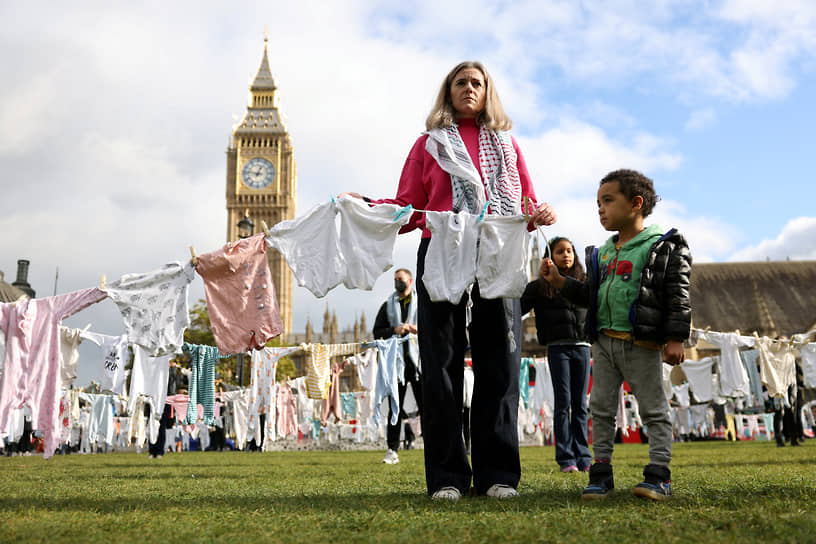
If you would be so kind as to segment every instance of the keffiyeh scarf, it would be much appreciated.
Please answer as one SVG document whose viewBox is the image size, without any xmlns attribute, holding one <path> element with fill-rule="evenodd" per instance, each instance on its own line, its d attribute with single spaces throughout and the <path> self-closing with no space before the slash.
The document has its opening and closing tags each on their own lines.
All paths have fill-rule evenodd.
<svg viewBox="0 0 816 544">
<path fill-rule="evenodd" d="M 452 210 L 456 212 L 465 210 L 473 214 L 480 214 L 486 203 L 489 203 L 491 213 L 501 215 L 516 215 L 521 213 L 521 185 L 517 167 L 517 157 L 509 132 L 491 130 L 481 124 L 479 135 L 479 159 L 482 178 L 474 165 L 459 132 L 458 127 L 455 125 L 450 127 L 433 129 L 427 132 L 426 150 L 437 162 L 440 167 L 451 176 L 452 190 Z"/>
</svg>

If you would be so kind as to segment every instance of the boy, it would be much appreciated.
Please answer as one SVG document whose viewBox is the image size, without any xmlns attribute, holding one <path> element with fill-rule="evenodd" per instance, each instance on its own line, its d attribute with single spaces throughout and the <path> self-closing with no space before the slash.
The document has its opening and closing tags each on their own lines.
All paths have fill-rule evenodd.
<svg viewBox="0 0 816 544">
<path fill-rule="evenodd" d="M 617 170 L 602 178 L 597 196 L 600 222 L 607 231 L 618 231 L 599 248 L 587 247 L 587 280 L 582 282 L 561 275 L 548 258 L 542 267 L 543 277 L 559 289 L 565 298 L 588 307 L 586 327 L 593 344 L 593 385 L 590 402 L 593 425 L 593 446 L 595 461 L 589 471 L 589 484 L 581 493 L 584 500 L 602 499 L 615 494 L 611 461 L 615 434 L 615 420 L 620 386 L 625 379 L 638 401 L 640 413 L 649 435 L 649 462 L 643 472 L 644 480 L 633 489 L 634 495 L 655 500 L 667 500 L 671 495 L 669 463 L 671 459 L 672 430 L 668 404 L 662 389 L 662 360 L 674 365 L 684 361 L 683 341 L 689 337 L 691 317 L 689 293 L 691 256 L 685 239 L 674 229 L 664 234 L 656 224 L 645 228 L 643 223 L 659 199 L 649 178 L 634 170 Z"/>
</svg>

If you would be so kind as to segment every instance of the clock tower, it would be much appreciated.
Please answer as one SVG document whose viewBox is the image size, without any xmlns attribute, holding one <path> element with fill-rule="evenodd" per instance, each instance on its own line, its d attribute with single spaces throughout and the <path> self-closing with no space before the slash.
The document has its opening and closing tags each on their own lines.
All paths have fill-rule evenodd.
<svg viewBox="0 0 816 544">
<path fill-rule="evenodd" d="M 227 153 L 226 197 L 227 217 L 227 242 L 238 240 L 238 223 L 246 214 L 254 223 L 256 232 L 260 232 L 262 220 L 270 227 L 278 222 L 294 218 L 296 191 L 296 165 L 291 139 L 279 110 L 277 87 L 270 68 L 265 37 L 263 55 L 259 69 L 249 88 L 250 92 L 249 104 L 241 120 L 234 126 Z M 276 250 L 268 247 L 267 251 L 271 273 L 277 295 L 280 312 L 285 330 L 283 341 L 291 334 L 292 308 L 292 274 L 284 259 Z"/>
</svg>

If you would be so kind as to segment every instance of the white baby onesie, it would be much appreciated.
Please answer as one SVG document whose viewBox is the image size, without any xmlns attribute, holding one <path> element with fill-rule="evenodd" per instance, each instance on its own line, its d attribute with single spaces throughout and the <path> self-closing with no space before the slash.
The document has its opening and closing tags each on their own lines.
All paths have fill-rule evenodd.
<svg viewBox="0 0 816 544">
<path fill-rule="evenodd" d="M 721 351 L 720 366 L 720 379 L 722 394 L 728 397 L 742 397 L 750 395 L 750 382 L 747 372 L 742 364 L 739 354 L 739 347 L 754 347 L 754 337 L 741 336 L 735 333 L 725 333 L 708 331 L 701 334 L 700 338 L 720 347 Z"/>
<path fill-rule="evenodd" d="M 448 301 L 454 304 L 458 304 L 466 290 L 475 281 L 477 256 L 476 249 L 478 230 L 475 224 L 478 217 L 465 212 L 456 213 L 428 211 L 426 215 L 426 226 L 432 234 L 425 259 L 425 270 L 422 281 L 432 301 Z"/>
<path fill-rule="evenodd" d="M 478 281 L 480 296 L 485 299 L 508 298 L 520 298 L 528 282 L 527 265 L 530 238 L 527 231 L 528 220 L 522 215 L 510 216 L 486 215 L 479 224 L 479 244 L 476 277 Z"/>
<path fill-rule="evenodd" d="M 79 357 L 79 352 L 78 348 L 81 341 L 80 335 L 83 330 L 60 326 L 60 363 L 62 386 L 67 387 L 71 385 L 77 377 L 77 373 Z"/>
<path fill-rule="evenodd" d="M 292 271 L 299 285 L 305 287 L 317 297 L 323 297 L 330 290 L 344 281 L 346 267 L 339 246 L 335 216 L 338 211 L 334 202 L 328 202 L 314 207 L 302 217 L 277 223 L 271 228 L 266 240 L 268 246 L 277 250 L 281 253 Z"/>
<path fill-rule="evenodd" d="M 154 443 L 157 438 L 158 427 L 163 411 L 166 397 L 169 374 L 169 361 L 173 355 L 167 355 L 156 357 L 149 356 L 146 350 L 137 344 L 133 344 L 133 364 L 131 377 L 130 396 L 128 407 L 128 415 L 134 416 L 137 400 L 142 395 L 149 398 L 155 408 L 151 410 L 150 433 L 150 442 Z"/>
<path fill-rule="evenodd" d="M 688 360 L 680 364 L 690 386 L 691 393 L 698 402 L 709 402 L 713 399 L 712 382 L 712 368 L 715 361 L 710 357 L 706 357 L 698 361 Z"/>
<path fill-rule="evenodd" d="M 111 284 L 105 291 L 117 304 L 123 317 L 126 332 L 130 341 L 145 348 L 149 356 L 158 356 L 179 352 L 183 343 L 183 332 L 189 326 L 188 297 L 188 286 L 195 276 L 194 269 L 189 262 L 184 265 L 178 262 L 172 262 L 153 272 L 126 274 L 119 280 Z"/>
<path fill-rule="evenodd" d="M 344 284 L 346 288 L 371 290 L 378 277 L 393 265 L 393 249 L 399 229 L 410 220 L 411 214 L 406 212 L 400 216 L 401 206 L 390 204 L 382 204 L 371 207 L 365 201 L 351 197 L 340 197 L 336 203 L 341 218 L 339 242 L 341 253 L 346 264 L 346 270 Z"/>
<path fill-rule="evenodd" d="M 760 375 L 762 383 L 766 386 L 769 396 L 783 398 L 787 396 L 789 387 L 796 384 L 795 357 L 792 345 L 786 342 L 779 342 L 764 336 L 756 339 L 756 345 L 760 354 Z"/>
<path fill-rule="evenodd" d="M 370 348 L 363 352 L 353 356 L 352 361 L 356 366 L 357 372 L 361 387 L 366 390 L 371 391 L 375 388 L 378 370 L 378 353 L 376 349 Z"/>
<path fill-rule="evenodd" d="M 102 365 L 98 365 L 93 377 L 100 383 L 102 390 L 109 390 L 120 396 L 127 397 L 125 389 L 127 375 L 125 369 L 129 361 L 128 342 L 128 335 L 113 336 L 87 331 L 83 331 L 81 336 L 99 346 L 102 352 Z"/>
</svg>

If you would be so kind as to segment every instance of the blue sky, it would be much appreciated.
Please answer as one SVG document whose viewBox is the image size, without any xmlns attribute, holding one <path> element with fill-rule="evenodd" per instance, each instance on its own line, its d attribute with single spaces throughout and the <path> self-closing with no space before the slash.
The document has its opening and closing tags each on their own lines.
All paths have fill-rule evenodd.
<svg viewBox="0 0 816 544">
<path fill-rule="evenodd" d="M 0 268 L 12 282 L 18 257 L 31 259 L 31 282 L 41 295 L 52 294 L 56 267 L 60 267 L 59 293 L 84 288 L 125 273 L 153 270 L 168 260 L 186 260 L 191 243 L 202 253 L 225 243 L 225 150 L 233 122 L 245 111 L 248 85 L 259 67 L 265 24 L 269 27 L 270 60 L 298 160 L 298 215 L 334 194 L 351 190 L 374 196 L 392 196 L 406 154 L 420 132 L 440 82 L 450 67 L 465 59 L 481 59 L 490 70 L 532 174 L 538 197 L 552 203 L 561 219 L 546 232 L 571 236 L 579 247 L 600 242 L 608 235 L 598 225 L 594 198 L 599 178 L 614 168 L 637 168 L 653 178 L 661 198 L 652 221 L 685 232 L 697 262 L 816 258 L 816 218 L 812 151 L 816 118 L 816 4 L 808 1 L 717 1 L 505 2 L 471 1 L 398 3 L 361 1 L 337 3 L 295 2 L 113 4 L 98 2 L 63 4 L 2 3 L 0 12 L 0 214 Z M 369 294 L 338 289 L 319 301 L 303 288 L 296 289 L 293 329 L 302 331 L 308 316 L 317 327 L 327 304 L 344 327 L 364 311 L 370 323 L 391 286 L 391 274 L 385 274 Z M 106 301 L 70 319 L 67 324 L 116 335 L 121 329 L 114 306 Z M 395 253 L 395 264 L 415 268 L 416 235 L 401 238 Z M 204 296 L 199 279 L 193 285 L 193 298 Z"/>
</svg>

